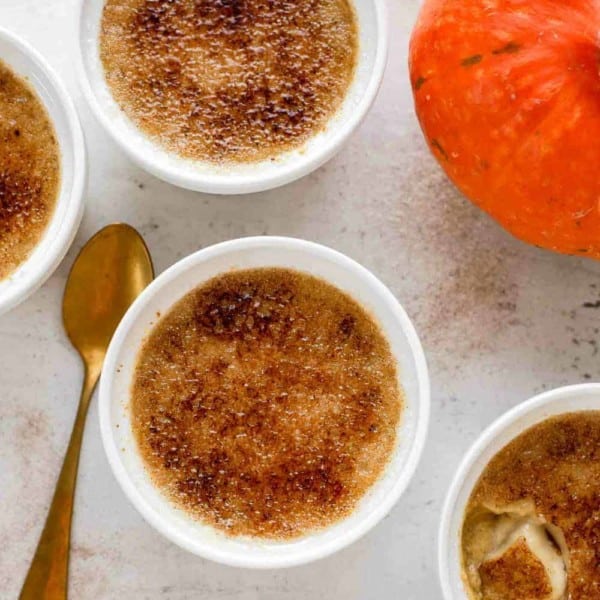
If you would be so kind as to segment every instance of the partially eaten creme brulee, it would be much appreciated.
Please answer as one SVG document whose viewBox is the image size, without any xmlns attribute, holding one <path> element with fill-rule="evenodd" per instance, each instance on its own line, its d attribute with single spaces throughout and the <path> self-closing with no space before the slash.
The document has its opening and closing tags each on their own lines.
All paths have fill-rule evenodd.
<svg viewBox="0 0 600 600">
<path fill-rule="evenodd" d="M 590 600 L 600 599 L 600 410 L 554 416 L 524 432 L 499 452 L 486 467 L 469 500 L 462 529 L 463 576 L 470 598 L 484 600 Z"/>
</svg>

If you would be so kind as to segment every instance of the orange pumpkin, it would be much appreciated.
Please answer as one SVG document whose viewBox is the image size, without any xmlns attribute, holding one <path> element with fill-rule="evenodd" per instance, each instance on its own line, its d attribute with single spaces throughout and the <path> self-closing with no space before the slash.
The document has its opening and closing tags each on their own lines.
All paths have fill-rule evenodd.
<svg viewBox="0 0 600 600">
<path fill-rule="evenodd" d="M 451 179 L 463 193 L 521 240 L 557 251 L 600 258 L 600 0 L 425 0 L 411 39 L 409 65 L 417 115 L 432 152 Z"/>
</svg>

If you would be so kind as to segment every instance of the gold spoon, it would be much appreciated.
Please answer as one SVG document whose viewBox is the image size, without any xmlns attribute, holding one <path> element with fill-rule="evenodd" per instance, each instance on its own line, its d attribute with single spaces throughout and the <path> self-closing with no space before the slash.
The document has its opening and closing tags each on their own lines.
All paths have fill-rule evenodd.
<svg viewBox="0 0 600 600">
<path fill-rule="evenodd" d="M 20 595 L 20 600 L 63 600 L 67 597 L 70 533 L 77 471 L 86 416 L 92 394 L 100 374 L 108 345 L 117 326 L 131 303 L 153 279 L 153 267 L 149 253 L 142 238 L 132 226 L 115 224 L 106 227 L 93 236 L 80 252 L 70 272 L 63 299 L 63 321 L 67 334 L 83 360 L 85 369 L 84 382 L 78 410 L 67 451 L 44 528 Z"/>
</svg>

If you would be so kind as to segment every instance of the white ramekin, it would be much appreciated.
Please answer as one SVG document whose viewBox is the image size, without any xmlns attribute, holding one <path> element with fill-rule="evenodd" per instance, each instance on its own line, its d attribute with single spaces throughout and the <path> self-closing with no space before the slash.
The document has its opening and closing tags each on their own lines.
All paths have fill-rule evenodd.
<svg viewBox="0 0 600 600">
<path fill-rule="evenodd" d="M 455 476 L 448 493 L 442 513 L 438 542 L 438 563 L 441 586 L 445 600 L 464 600 L 468 598 L 462 579 L 460 538 L 465 509 L 473 489 L 490 460 L 504 447 L 524 431 L 552 416 L 565 413 L 589 410 L 600 410 L 600 384 L 590 383 L 559 388 L 540 394 L 508 411 L 483 432 L 465 456 Z"/>
<path fill-rule="evenodd" d="M 61 82 L 43 58 L 27 43 L 0 27 L 0 59 L 18 75 L 30 83 L 46 108 L 57 134 L 61 159 L 61 185 L 53 216 L 41 239 L 28 258 L 7 278 L 0 281 L 0 315 L 24 300 L 46 281 L 61 262 L 73 240 L 81 220 L 83 209 L 83 198 L 86 176 L 86 164 L 84 140 L 76 110 L 70 97 Z"/>
<path fill-rule="evenodd" d="M 108 460 L 118 481 L 129 499 L 147 521 L 173 542 L 197 555 L 229 565 L 252 568 L 274 568 L 302 564 L 324 557 L 346 546 L 363 535 L 385 516 L 404 491 L 415 471 L 426 439 L 429 418 L 430 394 L 426 361 L 416 332 L 405 312 L 393 295 L 373 274 L 343 254 L 315 243 L 283 237 L 252 237 L 225 242 L 199 251 L 178 262 L 158 277 L 134 303 L 117 329 L 108 351 L 100 384 L 99 407 L 101 433 Z M 287 267 L 310 273 L 331 282 L 359 301 L 379 322 L 398 361 L 399 379 L 405 392 L 406 402 L 398 432 L 398 443 L 383 475 L 348 518 L 328 528 L 293 541 L 272 542 L 230 537 L 190 517 L 170 503 L 152 483 L 145 470 L 132 433 L 129 406 L 129 393 L 137 355 L 144 338 L 157 320 L 157 313 L 163 314 L 181 297 L 210 278 L 233 269 L 250 268 L 262 266 Z"/>
<path fill-rule="evenodd" d="M 285 154 L 275 161 L 265 161 L 245 165 L 220 167 L 212 164 L 181 159 L 166 151 L 148 138 L 128 119 L 113 98 L 105 80 L 98 44 L 101 17 L 105 0 L 80 0 L 78 67 L 82 89 L 95 115 L 114 140 L 134 162 L 150 173 L 174 185 L 197 191 L 219 194 L 241 194 L 261 191 L 283 185 L 308 174 L 329 160 L 342 146 L 366 115 L 374 100 L 383 76 L 387 54 L 388 38 L 385 0 L 352 0 L 358 16 L 360 40 L 359 61 L 354 81 L 338 114 L 332 118 L 325 131 L 315 136 L 299 150 Z"/>
</svg>

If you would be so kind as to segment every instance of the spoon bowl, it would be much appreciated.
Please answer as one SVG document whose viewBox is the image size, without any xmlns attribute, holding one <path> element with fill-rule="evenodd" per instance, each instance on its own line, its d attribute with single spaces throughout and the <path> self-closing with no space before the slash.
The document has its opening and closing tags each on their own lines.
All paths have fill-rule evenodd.
<svg viewBox="0 0 600 600">
<path fill-rule="evenodd" d="M 153 278 L 152 265 L 146 245 L 135 229 L 125 224 L 114 224 L 106 227 L 97 233 L 86 245 L 72 267 L 66 287 L 63 302 L 63 323 L 69 339 L 85 361 L 96 355 L 103 356 L 118 324 L 132 302 Z"/>
</svg>

